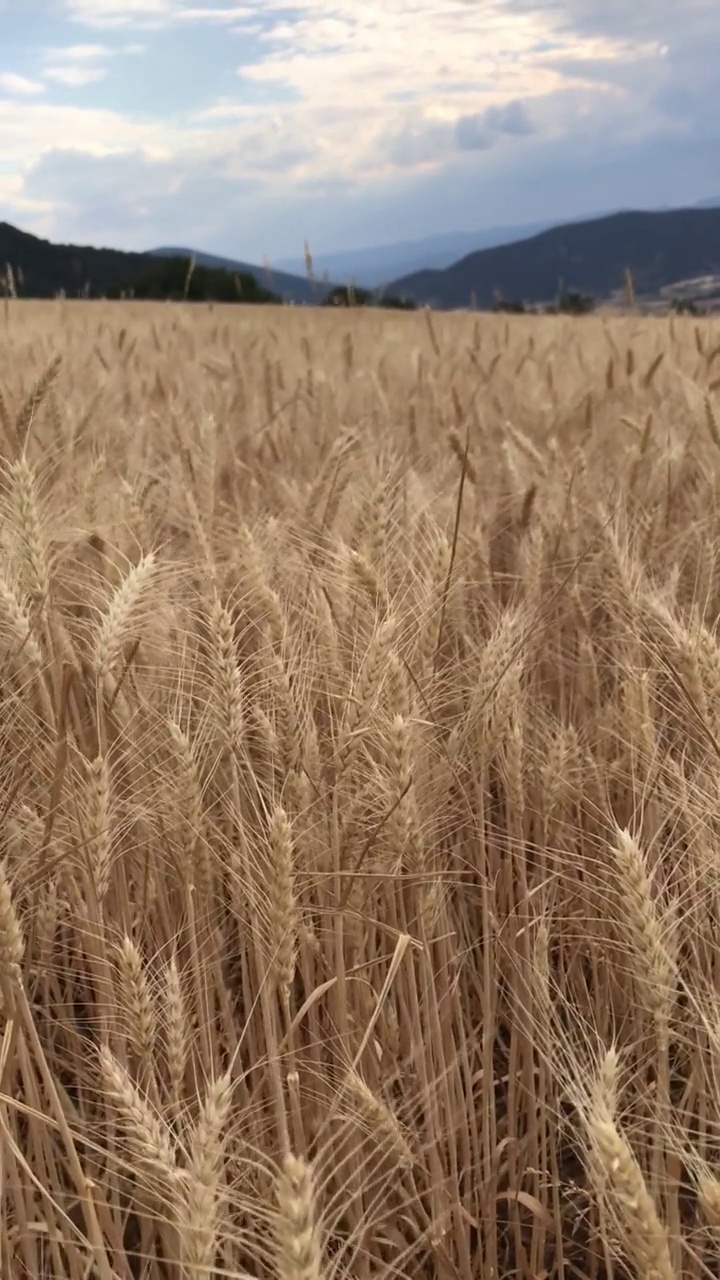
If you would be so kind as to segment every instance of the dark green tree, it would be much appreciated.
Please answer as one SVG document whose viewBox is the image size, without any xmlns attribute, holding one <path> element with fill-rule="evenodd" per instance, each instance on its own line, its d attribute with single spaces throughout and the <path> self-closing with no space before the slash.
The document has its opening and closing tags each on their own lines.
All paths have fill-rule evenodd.
<svg viewBox="0 0 720 1280">
<path fill-rule="evenodd" d="M 413 300 L 384 295 L 380 292 L 372 292 L 357 286 L 349 285 L 342 285 L 334 288 L 328 293 L 322 305 L 327 306 L 356 307 L 377 306 L 381 308 L 412 311 L 417 309 L 417 303 Z"/>
<path fill-rule="evenodd" d="M 105 296 L 111 299 L 130 296 L 140 300 L 208 302 L 278 303 L 280 299 L 269 290 L 260 285 L 252 274 L 246 273 L 239 276 L 225 270 L 197 267 L 190 271 L 188 261 L 182 258 L 149 258 L 141 270 L 105 291 Z"/>
</svg>

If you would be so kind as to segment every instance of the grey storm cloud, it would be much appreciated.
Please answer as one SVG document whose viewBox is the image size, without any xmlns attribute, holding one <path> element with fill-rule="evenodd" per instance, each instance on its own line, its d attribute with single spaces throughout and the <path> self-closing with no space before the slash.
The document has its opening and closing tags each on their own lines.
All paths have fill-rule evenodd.
<svg viewBox="0 0 720 1280">
<path fill-rule="evenodd" d="M 486 126 L 483 112 L 460 117 L 455 126 L 455 140 L 458 148 L 462 151 L 485 151 L 492 147 L 494 139 L 492 134 Z"/>
<path fill-rule="evenodd" d="M 515 15 L 522 13 L 547 22 L 549 47 L 542 54 L 545 65 L 554 67 L 561 73 L 616 84 L 629 92 L 652 99 L 655 93 L 666 94 L 665 101 L 670 106 L 673 90 L 686 85 L 705 96 L 707 111 L 717 111 L 720 106 L 720 77 L 717 73 L 718 52 L 720 48 L 720 5 L 717 0 L 634 0 L 632 4 L 624 0 L 502 0 L 504 7 Z M 583 58 L 552 57 L 552 30 L 565 36 L 616 41 L 629 47 L 653 44 L 665 48 L 665 57 L 654 59 Z M 687 109 L 684 102 L 681 114 Z"/>
<path fill-rule="evenodd" d="M 533 132 L 533 127 L 530 121 L 525 105 L 519 100 L 514 100 L 500 106 L 490 106 L 484 113 L 485 124 L 491 131 L 509 135 L 522 136 Z"/>
<path fill-rule="evenodd" d="M 443 122 L 421 120 L 395 132 L 388 138 L 385 150 L 388 159 L 399 168 L 409 168 L 446 158 L 451 144 L 451 126 Z"/>
<path fill-rule="evenodd" d="M 594 35 L 627 39 L 665 39 L 693 31 L 704 39 L 711 34 L 720 32 L 720 8 L 715 0 L 670 0 L 665 4 L 659 4 L 657 0 L 636 0 L 631 4 L 624 0 L 505 0 L 505 7 L 510 10 L 536 16 L 540 13 L 553 21 L 563 30 L 583 35 Z M 468 4 L 477 0 L 466 0 Z"/>
<path fill-rule="evenodd" d="M 456 122 L 418 120 L 393 133 L 387 141 L 386 156 L 400 168 L 446 159 L 455 151 L 474 152 L 489 150 L 503 137 L 522 137 L 534 131 L 525 106 L 520 100 L 514 100 L 500 106 L 491 106 L 481 112 L 460 117 Z"/>
<path fill-rule="evenodd" d="M 458 148 L 462 151 L 480 151 L 487 150 L 495 144 L 499 135 L 514 136 L 526 136 L 534 131 L 525 106 L 520 100 L 514 100 L 501 106 L 492 106 L 479 113 L 463 116 L 455 124 L 455 140 Z"/>
</svg>

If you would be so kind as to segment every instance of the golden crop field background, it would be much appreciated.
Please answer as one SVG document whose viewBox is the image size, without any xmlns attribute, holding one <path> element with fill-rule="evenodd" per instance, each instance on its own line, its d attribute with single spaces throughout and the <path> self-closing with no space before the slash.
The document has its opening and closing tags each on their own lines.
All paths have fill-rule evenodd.
<svg viewBox="0 0 720 1280">
<path fill-rule="evenodd" d="M 0 1168 L 2 1276 L 39 1280 L 221 1280 L 401 1280 L 674 1280 L 716 1276 L 720 1229 L 720 327 L 710 320 L 591 317 L 582 320 L 10 300 L 1 314 L 0 871 Z"/>
</svg>

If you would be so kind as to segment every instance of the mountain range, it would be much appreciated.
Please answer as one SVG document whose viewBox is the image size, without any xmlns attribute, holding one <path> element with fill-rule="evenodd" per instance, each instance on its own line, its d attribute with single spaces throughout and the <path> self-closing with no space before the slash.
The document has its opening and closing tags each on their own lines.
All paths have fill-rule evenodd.
<svg viewBox="0 0 720 1280">
<path fill-rule="evenodd" d="M 551 228 L 527 239 L 470 254 L 442 271 L 425 270 L 391 281 L 386 292 L 440 309 L 492 306 L 498 298 L 532 304 L 552 301 L 559 292 L 578 292 L 605 300 L 623 287 L 626 270 L 631 269 L 636 295 L 656 296 L 665 287 L 677 281 L 720 274 L 720 206 L 651 212 L 626 212 Z"/>
<path fill-rule="evenodd" d="M 595 219 L 628 210 L 609 208 L 565 219 L 548 219 L 519 224 L 496 225 L 473 231 L 451 232 L 358 249 L 313 255 L 314 274 L 320 279 L 324 276 L 342 283 L 352 282 L 369 289 L 376 289 L 392 281 L 423 270 L 445 268 L 474 252 L 524 240 L 560 224 L 566 225 Z M 274 265 L 282 271 L 305 275 L 304 258 L 298 255 L 277 260 Z M 706 199 L 693 207 L 720 207 L 720 197 Z M 667 211 L 667 207 L 660 206 L 658 211 Z"/>
<path fill-rule="evenodd" d="M 440 269 L 446 267 L 471 252 L 527 238 L 552 226 L 553 222 L 549 220 L 521 225 L 495 226 L 472 232 L 440 233 L 419 239 L 313 256 L 313 272 L 319 279 L 326 277 L 346 283 L 352 281 L 363 288 L 374 289 L 382 286 L 389 280 L 423 269 Z M 305 269 L 302 256 L 278 260 L 276 264 L 281 270 L 296 273 L 303 273 Z"/>
<path fill-rule="evenodd" d="M 499 299 L 530 304 L 552 302 L 560 292 L 581 292 L 605 301 L 622 289 L 628 267 L 632 272 L 637 296 L 657 301 L 669 297 L 668 288 L 704 277 L 702 295 L 711 295 L 714 277 L 720 278 L 720 198 L 710 198 L 691 208 L 619 212 L 559 225 L 527 224 L 417 242 L 418 255 L 430 243 L 423 268 L 398 275 L 383 287 L 382 293 L 443 309 L 493 306 Z M 51 243 L 0 221 L 0 291 L 3 264 L 11 264 L 20 296 L 51 298 L 62 291 L 69 296 L 191 297 L 222 301 L 287 301 L 317 305 L 336 287 L 329 282 L 184 248 L 165 247 L 143 253 Z M 474 250 L 439 267 L 427 268 L 433 253 L 449 256 L 470 239 Z M 407 253 L 412 241 L 360 252 L 391 262 L 396 251 Z M 195 269 L 188 293 L 188 258 L 195 258 Z"/>
</svg>

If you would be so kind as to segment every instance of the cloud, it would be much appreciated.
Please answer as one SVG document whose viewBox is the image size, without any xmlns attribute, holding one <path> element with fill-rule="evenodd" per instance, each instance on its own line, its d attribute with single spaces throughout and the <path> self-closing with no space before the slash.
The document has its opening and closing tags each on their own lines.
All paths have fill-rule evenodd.
<svg viewBox="0 0 720 1280">
<path fill-rule="evenodd" d="M 107 74 L 107 69 L 102 67 L 78 66 L 63 66 L 49 67 L 45 72 L 45 78 L 65 86 L 79 88 L 103 80 Z"/>
<path fill-rule="evenodd" d="M 115 46 L 99 43 L 81 43 L 52 47 L 45 50 L 43 57 L 45 68 L 43 74 L 45 79 L 68 88 L 81 88 L 101 81 L 108 75 L 108 65 L 111 59 L 124 54 L 136 54 L 144 51 L 144 46 L 137 44 L 130 44 Z"/>
<path fill-rule="evenodd" d="M 586 35 L 634 40 L 650 37 L 661 41 L 670 36 L 676 36 L 688 30 L 710 29 L 716 31 L 720 25 L 720 14 L 715 0 L 682 0 L 682 4 L 657 5 L 657 0 L 637 0 L 631 5 L 622 0 L 511 0 L 519 13 L 540 14 L 557 29 L 568 30 Z"/>
<path fill-rule="evenodd" d="M 523 137 L 534 131 L 526 105 L 517 99 L 498 106 L 490 106 L 482 112 L 459 117 L 455 126 L 455 138 L 458 148 L 462 151 L 482 151 L 487 150 L 498 142 L 499 137 Z"/>
<path fill-rule="evenodd" d="M 152 158 L 139 149 L 100 156 L 70 149 L 49 151 L 26 174 L 22 195 L 39 209 L 52 208 L 63 227 L 63 239 L 144 250 L 167 241 L 197 240 L 202 244 L 217 228 L 218 218 L 249 224 L 254 215 L 253 204 L 260 182 L 246 178 L 241 184 L 213 157 L 179 160 L 175 156 L 162 159 Z"/>
<path fill-rule="evenodd" d="M 446 159 L 452 147 L 453 130 L 447 122 L 421 119 L 389 134 L 385 144 L 385 154 L 392 164 L 400 168 L 417 168 Z"/>
<path fill-rule="evenodd" d="M 22 75 L 11 72 L 0 73 L 0 94 L 16 97 L 30 97 L 43 93 L 44 89 L 43 85 Z"/>
<path fill-rule="evenodd" d="M 600 119 L 606 111 L 603 92 L 625 93 L 625 115 L 615 113 L 615 127 L 634 137 L 642 94 L 661 58 L 661 44 L 653 35 L 649 0 L 638 0 L 633 21 L 617 0 L 518 0 L 362 0 L 255 0 L 251 2 L 200 5 L 189 0 L 64 0 L 67 16 L 88 28 L 229 28 L 219 59 L 237 50 L 238 93 L 200 104 L 187 122 L 190 129 L 205 128 L 212 146 L 222 147 L 230 129 L 240 138 L 256 117 L 272 115 L 285 139 L 276 149 L 271 136 L 265 137 L 264 167 L 272 169 L 274 153 L 288 161 L 311 137 L 315 154 L 304 157 L 298 181 L 325 181 L 331 173 L 382 179 L 394 165 L 400 171 L 439 163 L 456 149 L 468 155 L 507 145 L 530 132 L 531 124 L 523 102 L 546 103 L 546 109 L 534 112 L 532 127 L 538 134 L 563 128 L 558 113 L 573 92 Z"/>
<path fill-rule="evenodd" d="M 112 56 L 115 50 L 106 44 L 92 43 L 85 43 L 66 46 L 52 47 L 46 50 L 44 55 L 45 61 L 55 63 L 68 61 L 73 62 L 80 62 L 105 58 Z"/>
<path fill-rule="evenodd" d="M 419 234 L 469 221 L 476 225 L 504 219 L 519 199 L 530 218 L 545 216 L 553 199 L 574 213 L 594 188 L 586 175 L 608 169 L 591 209 L 624 202 L 637 187 L 641 155 L 651 156 L 660 181 L 677 189 L 676 172 L 705 177 L 697 198 L 720 188 L 717 145 L 720 84 L 715 65 L 720 29 L 718 0 L 691 0 L 659 7 L 653 0 L 404 0 L 208 0 L 50 0 L 64 17 L 18 112 L 16 90 L 0 82 L 0 152 L 5 164 L 0 196 L 9 210 L 34 208 L 37 221 L 54 216 L 57 233 L 137 245 L 179 238 L 223 251 L 245 242 L 294 249 L 306 232 L 322 247 L 404 233 L 410 221 Z M 132 80 L 123 55 L 142 51 L 146 42 L 153 74 Z M 125 104 L 127 112 L 81 108 L 83 87 L 95 83 L 90 103 Z M 192 74 L 202 56 L 215 81 Z M 75 151 L 57 151 L 57 138 L 72 138 Z M 51 102 L 36 101 L 43 79 Z"/>
<path fill-rule="evenodd" d="M 254 5 L 200 6 L 186 3 L 182 0 L 65 0 L 64 7 L 70 19 L 91 28 L 135 27 L 152 29 L 175 23 L 193 23 L 200 22 L 230 24 L 255 16 L 257 0 Z"/>
<path fill-rule="evenodd" d="M 491 133 L 485 125 L 485 113 L 481 113 L 460 117 L 457 122 L 455 129 L 455 136 L 458 148 L 462 151 L 484 151 L 492 147 L 494 139 Z"/>
<path fill-rule="evenodd" d="M 0 100 L 0 153 L 6 166 L 13 166 L 17 172 L 30 174 L 57 145 L 58 138 L 72 139 L 74 148 L 88 159 L 135 151 L 141 152 L 150 161 L 170 160 L 183 148 L 183 136 L 178 130 L 155 121 L 131 119 L 110 110 L 81 108 L 48 101 L 27 101 L 19 113 L 15 102 Z"/>
<path fill-rule="evenodd" d="M 64 8 L 70 19 L 90 27 L 132 26 L 152 24 L 172 16 L 174 6 L 172 0 L 66 0 Z"/>
<path fill-rule="evenodd" d="M 515 99 L 502 105 L 488 107 L 484 114 L 484 122 L 487 128 L 496 133 L 512 136 L 524 136 L 533 132 L 533 126 L 529 118 L 525 104 L 519 100 Z"/>
</svg>

